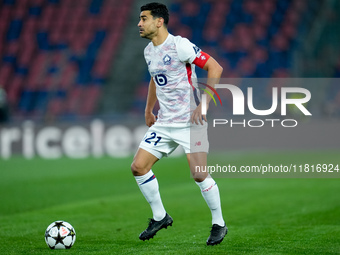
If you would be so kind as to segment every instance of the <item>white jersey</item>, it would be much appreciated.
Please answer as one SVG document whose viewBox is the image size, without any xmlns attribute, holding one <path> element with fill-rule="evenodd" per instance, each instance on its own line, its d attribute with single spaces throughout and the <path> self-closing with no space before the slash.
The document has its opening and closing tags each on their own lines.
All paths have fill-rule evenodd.
<svg viewBox="0 0 340 255">
<path fill-rule="evenodd" d="M 192 83 L 191 79 L 196 78 L 195 67 L 193 63 L 196 58 L 200 56 L 200 49 L 193 44 L 187 39 L 180 36 L 174 36 L 169 34 L 167 38 L 161 45 L 155 46 L 150 42 L 144 50 L 145 59 L 148 66 L 148 70 L 156 85 L 156 93 L 160 108 L 158 114 L 158 118 L 156 123 L 169 126 L 186 126 L 190 124 L 191 111 L 195 109 L 199 103 L 200 94 L 196 84 Z"/>
</svg>

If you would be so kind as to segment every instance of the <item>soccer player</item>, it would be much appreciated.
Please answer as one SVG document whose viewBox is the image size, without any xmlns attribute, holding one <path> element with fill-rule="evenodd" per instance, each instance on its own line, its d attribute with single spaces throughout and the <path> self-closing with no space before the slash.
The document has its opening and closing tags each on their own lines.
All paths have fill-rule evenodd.
<svg viewBox="0 0 340 255">
<path fill-rule="evenodd" d="M 149 3 L 141 7 L 140 20 L 138 24 L 140 36 L 151 41 L 144 50 L 144 55 L 151 77 L 145 111 L 145 121 L 149 129 L 141 142 L 131 165 L 131 170 L 142 193 L 151 207 L 153 215 L 146 230 L 141 233 L 139 237 L 142 241 L 151 239 L 160 230 L 172 225 L 173 220 L 164 207 L 160 195 L 158 182 L 151 168 L 161 158 L 168 155 L 180 145 L 184 148 L 192 175 L 211 211 L 212 219 L 212 227 L 210 235 L 206 243 L 210 245 L 220 244 L 227 233 L 227 228 L 222 215 L 219 191 L 218 186 L 208 173 L 196 171 L 195 166 L 206 166 L 208 147 L 206 116 L 202 115 L 201 105 L 199 101 L 197 85 L 193 84 L 192 78 L 196 78 L 195 65 L 207 71 L 208 80 L 218 81 L 221 76 L 223 69 L 213 58 L 193 44 L 188 39 L 169 34 L 167 27 L 169 19 L 168 9 L 164 4 L 156 3 Z M 160 106 L 157 118 L 153 113 L 153 109 L 157 100 Z"/>
</svg>

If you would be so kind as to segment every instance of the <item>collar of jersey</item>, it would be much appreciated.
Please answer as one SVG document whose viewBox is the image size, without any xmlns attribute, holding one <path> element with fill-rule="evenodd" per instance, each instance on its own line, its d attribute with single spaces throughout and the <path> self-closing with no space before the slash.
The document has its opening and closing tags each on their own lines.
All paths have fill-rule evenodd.
<svg viewBox="0 0 340 255">
<path fill-rule="evenodd" d="M 168 40 L 172 35 L 169 33 L 167 37 L 162 44 L 155 46 L 154 46 L 152 42 L 152 44 L 155 49 L 157 49 L 163 46 Z"/>
</svg>

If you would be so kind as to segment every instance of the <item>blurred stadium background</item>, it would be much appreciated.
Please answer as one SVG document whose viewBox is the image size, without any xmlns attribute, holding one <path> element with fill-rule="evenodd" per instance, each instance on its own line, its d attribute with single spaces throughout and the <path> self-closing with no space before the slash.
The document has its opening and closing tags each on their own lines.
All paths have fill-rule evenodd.
<svg viewBox="0 0 340 255">
<path fill-rule="evenodd" d="M 78 125 L 91 127 L 94 119 L 103 121 L 97 125 L 99 134 L 102 125 L 125 125 L 129 129 L 120 129 L 123 133 L 113 138 L 116 151 L 124 141 L 124 134 L 133 139 L 136 146 L 144 129 L 130 130 L 144 124 L 144 110 L 150 77 L 143 56 L 143 50 L 148 41 L 140 38 L 137 26 L 140 6 L 150 1 L 142 0 L 78 0 L 1 0 L 0 8 L 0 126 L 18 127 L 25 135 L 37 132 L 38 127 L 63 125 L 67 126 Z M 340 2 L 336 0 L 196 0 L 167 0 L 162 2 L 168 5 L 171 13 L 169 28 L 171 33 L 186 37 L 217 59 L 224 68 L 223 78 L 283 78 L 294 77 L 333 78 L 340 77 L 340 32 Z M 313 110 L 313 118 L 340 119 L 340 86 L 335 82 L 313 88 L 313 100 L 306 106 Z M 0 152 L 4 158 L 9 156 L 8 147 L 12 142 L 14 151 L 26 150 L 15 144 L 24 139 L 13 131 L 2 132 Z M 270 102 L 272 94 L 263 92 L 268 91 L 270 84 L 255 91 L 254 102 Z M 205 77 L 204 71 L 196 68 L 199 77 Z M 33 154 L 26 151 L 27 156 Z M 101 139 L 100 133 L 96 139 Z M 101 155 L 100 149 L 96 154 Z"/>
<path fill-rule="evenodd" d="M 139 38 L 137 27 L 140 6 L 147 1 L 135 0 L 119 1 L 115 0 L 1 0 L 0 5 L 0 85 L 7 95 L 10 122 L 17 122 L 27 118 L 48 123 L 64 120 L 71 121 L 96 117 L 112 120 L 131 118 L 141 118 L 143 114 L 149 77 L 143 57 L 143 49 L 148 41 Z M 170 32 L 184 36 L 215 57 L 224 67 L 223 77 L 340 77 L 339 31 L 340 21 L 340 2 L 335 0 L 226 0 L 222 1 L 212 0 L 187 1 L 162 1 L 167 4 L 171 12 L 169 28 Z M 325 110 L 322 114 L 340 117 L 340 85 L 319 87 L 321 94 L 326 95 L 321 103 Z M 198 76 L 205 75 L 199 71 Z"/>
</svg>

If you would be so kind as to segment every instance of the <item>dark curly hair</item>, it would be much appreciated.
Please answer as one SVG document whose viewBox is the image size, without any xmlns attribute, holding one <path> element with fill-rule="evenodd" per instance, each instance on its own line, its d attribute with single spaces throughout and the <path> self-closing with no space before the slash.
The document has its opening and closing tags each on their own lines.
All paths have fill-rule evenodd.
<svg viewBox="0 0 340 255">
<path fill-rule="evenodd" d="M 167 27 L 169 20 L 169 14 L 167 6 L 163 4 L 155 2 L 151 2 L 153 3 L 144 4 L 146 5 L 141 6 L 140 10 L 143 11 L 150 11 L 151 15 L 155 18 L 160 18 L 160 17 L 164 19 L 164 23 Z"/>
</svg>

